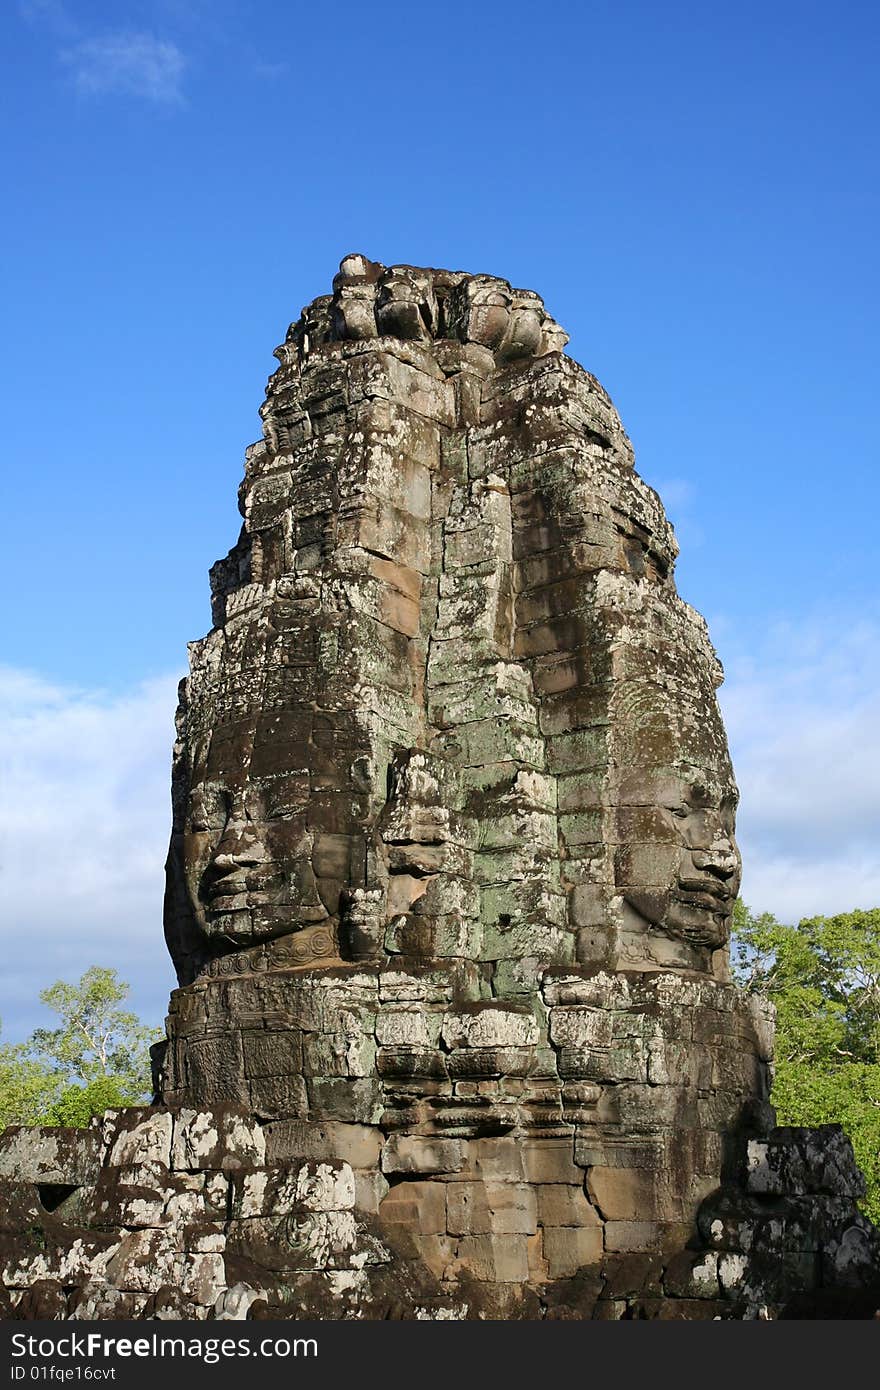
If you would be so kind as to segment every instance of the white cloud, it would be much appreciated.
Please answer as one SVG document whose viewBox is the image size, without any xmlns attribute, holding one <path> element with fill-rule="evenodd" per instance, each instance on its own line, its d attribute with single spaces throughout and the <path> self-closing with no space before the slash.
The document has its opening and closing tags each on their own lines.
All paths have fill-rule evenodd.
<svg viewBox="0 0 880 1390">
<path fill-rule="evenodd" d="M 173 978 L 162 935 L 163 866 L 170 824 L 170 769 L 176 677 L 151 680 L 120 696 L 62 687 L 25 672 L 0 667 L 0 933 L 6 965 L 0 1008 L 5 1037 L 21 1036 L 36 1023 L 38 991 L 58 977 L 76 979 L 91 963 L 112 966 L 133 985 L 132 1001 L 144 1017 L 162 1020 Z"/>
<path fill-rule="evenodd" d="M 818 615 L 798 625 L 787 622 L 769 623 L 752 653 L 727 657 L 728 679 L 720 694 L 742 799 L 737 830 L 744 858 L 743 898 L 755 909 L 771 911 L 785 920 L 880 905 L 880 635 L 880 622 L 871 614 L 855 620 L 847 613 Z"/>
<path fill-rule="evenodd" d="M 62 61 L 70 67 L 76 87 L 86 95 L 123 95 L 144 98 L 163 105 L 179 104 L 183 100 L 181 84 L 186 61 L 177 44 L 140 32 L 124 32 L 90 37 L 61 52 Z"/>
</svg>

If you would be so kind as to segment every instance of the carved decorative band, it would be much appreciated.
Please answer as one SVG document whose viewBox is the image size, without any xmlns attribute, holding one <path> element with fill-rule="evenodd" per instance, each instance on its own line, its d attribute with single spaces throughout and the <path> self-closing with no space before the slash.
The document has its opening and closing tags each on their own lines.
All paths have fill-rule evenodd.
<svg viewBox="0 0 880 1390">
<path fill-rule="evenodd" d="M 199 979 L 218 978 L 277 970 L 306 967 L 313 964 L 325 964 L 338 957 L 338 944 L 335 926 L 331 923 L 323 923 L 271 941 L 263 945 L 213 959 L 205 964 L 199 973 Z"/>
</svg>

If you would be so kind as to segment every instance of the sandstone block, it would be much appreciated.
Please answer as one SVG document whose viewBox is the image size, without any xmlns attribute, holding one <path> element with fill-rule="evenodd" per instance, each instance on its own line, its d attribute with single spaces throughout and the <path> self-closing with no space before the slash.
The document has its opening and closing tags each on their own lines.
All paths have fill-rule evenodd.
<svg viewBox="0 0 880 1390">
<path fill-rule="evenodd" d="M 764 1195 L 820 1193 L 858 1198 L 864 1194 L 864 1179 L 855 1164 L 850 1141 L 839 1126 L 827 1126 L 820 1129 L 778 1130 L 773 1132 L 768 1140 L 748 1139 L 745 1160 L 745 1180 L 748 1192 Z"/>
<path fill-rule="evenodd" d="M 156 1164 L 164 1168 L 169 1168 L 173 1121 L 170 1112 L 158 1112 L 129 1128 L 113 1126 L 116 1137 L 110 1140 L 109 1164 L 120 1166 L 130 1164 Z"/>
<path fill-rule="evenodd" d="M 0 1133 L 0 1178 L 77 1185 L 94 1181 L 98 1174 L 102 1145 L 102 1135 L 98 1129 L 64 1129 L 13 1126 Z"/>
<path fill-rule="evenodd" d="M 487 1235 L 463 1236 L 458 1242 L 455 1261 L 450 1269 L 457 1275 L 466 1274 L 477 1280 L 491 1282 L 525 1282 L 528 1278 L 528 1244 L 526 1235 Z"/>
<path fill-rule="evenodd" d="M 676 1193 L 669 1174 L 664 1169 L 610 1167 L 594 1166 L 588 1170 L 586 1182 L 590 1198 L 607 1221 L 675 1220 L 680 1213 L 684 1194 Z"/>
<path fill-rule="evenodd" d="M 309 1098 L 312 1109 L 328 1119 L 342 1122 L 371 1125 L 377 1122 L 382 1110 L 381 1090 L 378 1081 L 372 1077 L 360 1078 L 334 1077 L 311 1077 L 308 1082 Z"/>
<path fill-rule="evenodd" d="M 488 1234 L 492 1228 L 485 1184 L 471 1181 L 464 1181 L 447 1184 L 447 1229 L 451 1235 L 475 1235 Z"/>
<path fill-rule="evenodd" d="M 653 1252 L 658 1248 L 663 1232 L 662 1227 L 657 1222 L 633 1220 L 606 1221 L 604 1230 L 605 1236 L 605 1248 L 611 1252 L 633 1252 L 640 1251 Z"/>
<path fill-rule="evenodd" d="M 379 1045 L 435 1048 L 440 1034 L 442 1014 L 429 1012 L 424 1006 L 404 1008 L 384 1008 L 377 1018 L 376 1035 Z"/>
<path fill-rule="evenodd" d="M 448 1014 L 444 1017 L 441 1036 L 448 1047 L 485 1047 L 526 1046 L 537 1043 L 539 1038 L 538 1025 L 533 1015 L 513 1006 L 486 1004 L 466 1013 Z"/>
<path fill-rule="evenodd" d="M 582 1188 L 571 1184 L 553 1183 L 544 1183 L 536 1188 L 538 1217 L 542 1225 L 549 1227 L 578 1226 L 598 1226 L 601 1220 L 595 1208 L 587 1198 Z"/>
<path fill-rule="evenodd" d="M 545 1226 L 543 1236 L 543 1249 L 550 1277 L 556 1279 L 572 1277 L 582 1268 L 596 1265 L 601 1261 L 603 1252 L 603 1233 L 600 1225 L 581 1227 L 561 1226 L 557 1227 Z"/>
<path fill-rule="evenodd" d="M 686 1251 L 676 1257 L 668 1264 L 663 1277 L 664 1288 L 667 1293 L 678 1298 L 716 1298 L 719 1292 L 718 1269 L 718 1255 L 713 1251 L 704 1251 L 698 1252 Z"/>
<path fill-rule="evenodd" d="M 447 1232 L 446 1209 L 446 1185 L 441 1182 L 417 1181 L 402 1181 L 394 1184 L 382 1201 L 378 1210 L 381 1221 L 388 1224 L 405 1226 L 424 1235 L 443 1235 Z"/>
<path fill-rule="evenodd" d="M 307 1211 L 342 1211 L 354 1208 L 356 1197 L 354 1173 L 350 1166 L 346 1163 L 312 1161 L 303 1165 L 298 1172 L 296 1180 L 296 1199 Z"/>
<path fill-rule="evenodd" d="M 468 1171 L 481 1180 L 487 1182 L 520 1182 L 524 1176 L 523 1156 L 519 1141 L 509 1136 L 499 1136 L 488 1139 L 475 1139 L 469 1142 L 467 1149 L 467 1159 Z"/>
<path fill-rule="evenodd" d="M 607 1011 L 583 1006 L 558 1006 L 550 1011 L 550 1037 L 555 1044 L 582 1049 L 611 1046 L 613 1034 L 613 1015 Z"/>
<path fill-rule="evenodd" d="M 175 1117 L 171 1157 L 172 1167 L 176 1170 L 231 1169 L 253 1165 L 262 1166 L 265 1160 L 265 1139 L 261 1127 L 248 1112 L 229 1107 L 220 1107 L 211 1111 L 198 1111 L 182 1107 Z"/>
<path fill-rule="evenodd" d="M 266 1162 L 271 1165 L 300 1158 L 315 1159 L 331 1158 L 351 1165 L 353 1169 L 371 1170 L 378 1167 L 382 1141 L 381 1132 L 370 1126 L 329 1121 L 318 1123 L 311 1121 L 277 1121 L 265 1126 Z"/>
<path fill-rule="evenodd" d="M 381 1167 L 385 1174 L 412 1173 L 435 1174 L 453 1174 L 459 1172 L 464 1165 L 467 1145 L 458 1140 L 415 1136 L 392 1135 L 386 1142 L 382 1150 Z"/>
<path fill-rule="evenodd" d="M 458 1235 L 505 1234 L 534 1234 L 537 1228 L 537 1207 L 534 1189 L 524 1184 L 480 1182 L 465 1182 L 447 1183 L 447 1226 L 450 1234 Z"/>
<path fill-rule="evenodd" d="M 526 1179 L 532 1184 L 568 1184 L 582 1186 L 584 1178 L 584 1169 L 575 1162 L 572 1142 L 570 1138 L 551 1139 L 525 1139 L 521 1145 L 523 1168 Z"/>
<path fill-rule="evenodd" d="M 245 1070 L 250 1077 L 276 1076 L 298 1071 L 301 1067 L 301 1034 L 296 1030 L 269 1032 L 261 1031 L 243 1034 L 242 1040 Z"/>
</svg>

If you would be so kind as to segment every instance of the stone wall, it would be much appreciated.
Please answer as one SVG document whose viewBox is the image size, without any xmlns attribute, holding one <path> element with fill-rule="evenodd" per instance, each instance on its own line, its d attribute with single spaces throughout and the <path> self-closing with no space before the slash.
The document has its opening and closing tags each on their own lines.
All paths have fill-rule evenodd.
<svg viewBox="0 0 880 1390">
<path fill-rule="evenodd" d="M 88 1130 L 7 1130 L 0 1140 L 0 1315 L 15 1319 L 552 1319 L 872 1317 L 880 1301 L 877 1236 L 854 1204 L 863 1190 L 847 1143 L 837 1131 L 777 1131 L 765 1141 L 746 1140 L 730 1151 L 731 1177 L 702 1205 L 697 1231 L 683 1221 L 674 1192 L 650 1157 L 656 1134 L 637 1153 L 633 1139 L 619 1168 L 612 1151 L 575 1153 L 570 1136 L 492 1137 L 383 1136 L 377 1127 L 339 1120 L 319 1125 L 286 1120 L 261 1127 L 245 1107 L 218 1106 L 211 1110 L 151 1108 L 109 1112 Z M 692 1154 L 682 1152 L 683 1172 L 692 1175 Z"/>
</svg>

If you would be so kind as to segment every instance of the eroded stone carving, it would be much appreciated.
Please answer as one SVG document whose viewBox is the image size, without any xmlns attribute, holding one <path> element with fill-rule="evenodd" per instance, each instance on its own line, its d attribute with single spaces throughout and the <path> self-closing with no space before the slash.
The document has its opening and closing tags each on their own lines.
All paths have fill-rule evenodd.
<svg viewBox="0 0 880 1390">
<path fill-rule="evenodd" d="M 621 423 L 598 382 L 560 353 L 566 338 L 537 297 L 491 277 L 383 266 L 352 255 L 343 261 L 331 298 L 313 302 L 287 335 L 263 410 L 265 440 L 249 451 L 242 496 L 245 525 L 237 547 L 213 571 L 216 629 L 192 650 L 192 672 L 182 694 L 167 916 L 168 941 L 185 983 L 218 955 L 326 923 L 326 932 L 365 943 L 355 904 L 371 903 L 374 955 L 477 960 L 495 972 L 500 995 L 513 960 L 653 968 L 665 964 L 725 975 L 724 950 L 739 876 L 732 817 L 736 793 L 714 692 L 721 673 L 700 619 L 677 597 L 671 576 L 676 546 L 657 496 L 637 478 Z"/>
<path fill-rule="evenodd" d="M 702 621 L 674 590 L 675 540 L 657 495 L 639 479 L 619 417 L 597 381 L 562 353 L 567 338 L 536 296 L 492 277 L 380 264 L 355 254 L 288 332 L 262 410 L 264 438 L 247 451 L 239 542 L 211 571 L 214 629 L 192 648 L 179 706 L 164 927 L 182 987 L 173 993 L 156 1110 L 113 1114 L 84 1134 L 7 1134 L 0 1143 L 0 1177 L 7 1174 L 2 1276 L 17 1317 L 754 1317 L 880 1302 L 877 1235 L 858 1211 L 859 1177 L 840 1133 L 775 1130 L 769 1098 L 772 1014 L 729 983 L 727 938 L 741 869 L 734 834 L 736 790 L 715 693 L 722 674 Z"/>
</svg>

